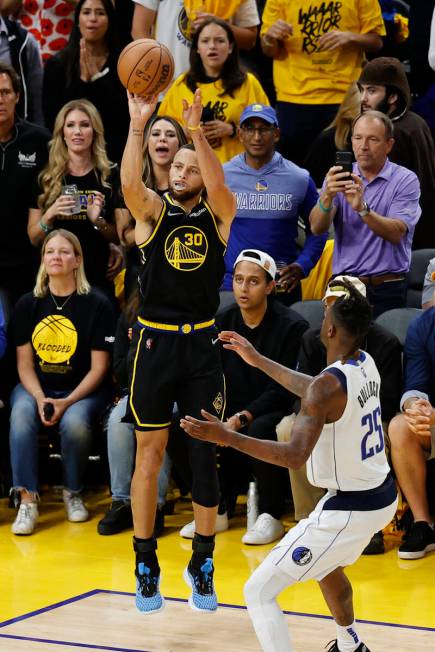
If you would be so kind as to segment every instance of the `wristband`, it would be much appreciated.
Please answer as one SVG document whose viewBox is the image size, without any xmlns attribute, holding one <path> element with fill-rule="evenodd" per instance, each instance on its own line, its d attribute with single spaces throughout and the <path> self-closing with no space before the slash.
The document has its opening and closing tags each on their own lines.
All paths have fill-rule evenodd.
<svg viewBox="0 0 435 652">
<path fill-rule="evenodd" d="M 325 207 L 321 201 L 320 196 L 318 199 L 318 205 L 322 212 L 327 213 L 328 213 L 331 211 L 332 205 L 329 207 Z"/>
<path fill-rule="evenodd" d="M 42 230 L 45 234 L 47 234 L 51 231 L 53 227 L 44 223 L 41 218 L 40 222 L 39 220 L 39 225 Z"/>
<path fill-rule="evenodd" d="M 193 127 L 187 126 L 187 129 L 190 131 L 196 131 L 201 129 L 201 125 L 197 125 L 199 126 Z"/>
</svg>

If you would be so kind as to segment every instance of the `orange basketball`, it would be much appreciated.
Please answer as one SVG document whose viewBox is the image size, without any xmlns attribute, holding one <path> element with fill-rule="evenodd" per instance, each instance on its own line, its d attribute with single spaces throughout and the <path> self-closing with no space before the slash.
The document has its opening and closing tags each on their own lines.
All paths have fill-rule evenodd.
<svg viewBox="0 0 435 652">
<path fill-rule="evenodd" d="M 128 44 L 120 54 L 117 67 L 119 77 L 123 85 L 132 93 L 143 96 L 157 95 L 169 86 L 172 80 L 175 67 L 172 55 L 167 47 L 153 39 L 138 39 Z"/>
</svg>

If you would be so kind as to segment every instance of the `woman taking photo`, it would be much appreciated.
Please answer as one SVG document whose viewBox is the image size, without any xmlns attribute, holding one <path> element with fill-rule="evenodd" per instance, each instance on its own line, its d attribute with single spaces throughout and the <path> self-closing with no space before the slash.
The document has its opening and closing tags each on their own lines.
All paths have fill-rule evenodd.
<svg viewBox="0 0 435 652">
<path fill-rule="evenodd" d="M 40 175 L 39 183 L 42 194 L 38 197 L 38 207 L 29 208 L 28 235 L 33 245 L 39 246 L 51 229 L 66 228 L 79 238 L 84 251 L 86 275 L 92 285 L 113 296 L 113 276 L 119 269 L 113 269 L 110 243 L 117 242 L 116 220 L 125 209 L 120 191 L 119 170 L 110 163 L 105 150 L 103 126 L 98 112 L 92 104 L 85 100 L 71 101 L 61 109 L 56 119 L 47 165 Z"/>
<path fill-rule="evenodd" d="M 11 394 L 10 440 L 11 460 L 13 476 L 13 492 L 20 507 L 11 531 L 15 534 L 32 534 L 38 517 L 38 434 L 42 426 L 57 426 L 60 436 L 64 483 L 63 498 L 68 520 L 75 522 L 85 521 L 89 516 L 81 497 L 85 469 L 91 445 L 93 428 L 110 400 L 110 386 L 108 382 L 112 344 L 114 337 L 114 318 L 108 299 L 91 289 L 84 272 L 82 252 L 78 238 L 68 231 L 61 229 L 50 232 L 44 242 L 41 254 L 41 263 L 33 293 L 26 294 L 18 301 L 12 318 L 11 331 L 16 346 L 19 383 Z"/>
<path fill-rule="evenodd" d="M 161 196 L 169 190 L 169 170 L 175 155 L 179 148 L 187 142 L 185 134 L 179 123 L 173 118 L 163 115 L 154 115 L 147 124 L 144 132 L 143 167 L 143 180 L 146 186 Z M 139 251 L 136 246 L 134 235 L 134 221 L 130 218 L 129 211 L 118 211 L 117 227 L 120 242 L 127 248 L 125 282 L 125 297 L 128 298 L 137 284 L 137 275 L 140 264 Z"/>
<path fill-rule="evenodd" d="M 210 18 L 202 23 L 193 36 L 190 57 L 190 70 L 177 78 L 166 94 L 158 110 L 159 115 L 170 115 L 182 123 L 182 99 L 192 102 L 196 88 L 201 88 L 203 107 L 202 126 L 204 134 L 222 163 L 243 151 L 243 147 L 236 135 L 241 113 L 247 105 L 255 103 L 270 104 L 259 82 L 252 74 L 243 70 L 240 65 L 237 44 L 231 28 L 226 22 L 218 18 Z"/>
<path fill-rule="evenodd" d="M 44 74 L 43 95 L 43 106 L 46 125 L 52 132 L 56 116 L 63 105 L 70 100 L 84 98 L 92 102 L 101 114 L 107 141 L 107 149 L 110 160 L 120 163 L 128 131 L 129 119 L 126 96 L 117 74 L 117 62 L 120 51 L 115 10 L 111 0 L 79 0 L 74 15 L 74 24 L 67 47 L 47 61 Z"/>
</svg>

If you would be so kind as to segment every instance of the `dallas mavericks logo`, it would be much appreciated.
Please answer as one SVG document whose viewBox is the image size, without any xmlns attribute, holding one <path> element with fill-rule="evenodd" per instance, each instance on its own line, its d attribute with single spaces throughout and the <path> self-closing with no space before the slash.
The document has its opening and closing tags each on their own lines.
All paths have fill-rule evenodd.
<svg viewBox="0 0 435 652">
<path fill-rule="evenodd" d="M 166 239 L 165 244 L 165 256 L 170 265 L 176 269 L 182 271 L 192 271 L 200 267 L 204 262 L 206 258 L 208 247 L 208 243 L 205 234 L 199 228 L 191 226 L 181 226 L 173 230 Z"/>
<path fill-rule="evenodd" d="M 292 553 L 292 559 L 297 565 L 302 566 L 308 564 L 312 559 L 312 552 L 308 548 L 304 547 L 297 547 Z"/>
</svg>

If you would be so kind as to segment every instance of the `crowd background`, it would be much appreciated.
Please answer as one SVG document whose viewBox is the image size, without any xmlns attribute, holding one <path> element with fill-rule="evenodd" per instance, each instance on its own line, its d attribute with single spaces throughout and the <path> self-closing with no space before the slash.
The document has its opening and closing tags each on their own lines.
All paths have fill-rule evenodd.
<svg viewBox="0 0 435 652">
<path fill-rule="evenodd" d="M 238 210 L 231 236 L 224 291 L 231 292 L 233 262 L 245 246 L 265 251 L 275 259 L 280 276 L 275 300 L 287 305 L 300 301 L 321 300 L 331 273 L 351 273 L 369 286 L 376 275 L 385 294 L 394 294 L 392 282 L 401 281 L 397 302 L 386 307 L 406 307 L 406 282 L 414 249 L 435 249 L 435 149 L 435 0 L 343 0 L 339 3 L 269 0 L 0 0 L 0 187 L 4 225 L 0 238 L 1 348 L 1 490 L 14 486 L 19 504 L 20 482 L 12 479 L 8 448 L 10 394 L 24 374 L 17 366 L 15 349 L 33 342 L 34 332 L 23 333 L 15 315 L 23 312 L 22 296 L 33 291 L 46 237 L 65 229 L 78 236 L 86 277 L 114 320 L 121 314 L 122 360 L 128 355 L 128 327 L 132 322 L 137 270 L 140 262 L 134 243 L 134 224 L 124 203 L 119 180 L 119 167 L 128 129 L 128 100 L 115 71 L 120 50 L 133 38 L 154 37 L 169 47 L 176 61 L 176 73 L 145 133 L 144 181 L 161 195 L 168 189 L 168 171 L 175 152 L 187 139 L 181 123 L 183 97 L 189 101 L 198 86 L 203 91 L 203 131 L 222 162 L 230 188 L 236 193 Z M 406 215 L 407 235 L 396 241 L 376 226 L 370 234 L 388 244 L 390 269 L 342 268 L 336 254 L 343 251 L 346 228 L 341 226 L 339 248 L 334 247 L 334 221 L 325 197 L 341 208 L 327 185 L 336 150 L 354 153 L 354 173 L 363 170 L 353 138 L 353 120 L 363 111 L 375 109 L 392 119 L 396 143 L 389 143 L 388 125 L 385 121 L 385 150 L 375 180 L 387 161 L 408 171 L 418 198 L 396 197 L 380 216 Z M 109 436 L 109 458 L 114 510 L 120 510 L 122 528 L 131 525 L 128 490 L 134 447 L 130 430 L 128 455 L 114 453 L 116 438 Z M 126 384 L 118 370 L 104 369 L 104 383 L 113 386 L 108 408 L 126 395 Z M 222 477 L 233 493 L 222 498 L 231 504 L 235 492 L 245 490 L 252 469 L 247 468 L 243 481 Z M 331 214 L 331 220 L 321 232 L 311 232 L 310 217 L 313 210 Z M 99 530 L 103 535 L 119 531 L 120 522 L 112 512 Z M 400 409 L 400 387 L 389 404 L 384 426 Z M 432 310 L 432 271 L 425 281 L 424 308 Z M 17 425 L 12 434 L 15 467 L 23 467 L 17 452 Z M 363 239 L 355 245 L 357 260 L 363 247 L 373 247 L 372 240 Z M 116 479 L 116 456 L 123 460 L 122 481 Z M 87 359 L 100 346 L 90 334 Z M 114 339 L 111 325 L 104 347 L 110 354 Z M 40 404 L 41 430 L 57 423 L 45 418 Z M 109 422 L 121 428 L 121 409 Z M 399 248 L 404 262 L 401 268 L 394 267 Z M 273 482 L 274 473 L 262 474 L 262 482 Z M 58 316 L 62 313 L 58 297 L 52 299 Z M 284 510 L 277 497 L 276 520 Z M 19 410 L 16 388 L 12 405 Z M 72 494 L 82 493 L 75 480 Z M 237 465 L 229 463 L 230 474 L 235 474 Z M 48 395 L 43 382 L 39 389 Z"/>
</svg>

